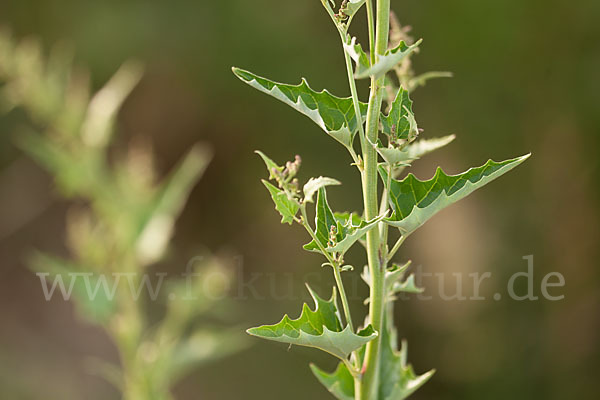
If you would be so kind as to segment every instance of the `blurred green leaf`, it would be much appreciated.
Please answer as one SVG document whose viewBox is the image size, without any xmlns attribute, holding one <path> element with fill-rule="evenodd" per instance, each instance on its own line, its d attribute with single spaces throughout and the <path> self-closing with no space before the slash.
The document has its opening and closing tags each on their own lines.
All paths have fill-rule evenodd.
<svg viewBox="0 0 600 400">
<path fill-rule="evenodd" d="M 47 137 L 24 129 L 16 138 L 17 145 L 44 168 L 52 174 L 62 193 L 68 197 L 94 194 L 103 195 L 102 189 L 105 184 L 105 173 L 102 154 L 94 151 L 87 151 L 83 149 L 76 151 L 72 151 L 68 148 Z"/>
<path fill-rule="evenodd" d="M 407 89 L 412 92 L 412 91 L 421 86 L 425 86 L 425 85 L 429 80 L 439 78 L 449 78 L 454 75 L 450 72 L 440 71 L 430 71 L 419 75 L 409 80 Z"/>
<path fill-rule="evenodd" d="M 211 155 L 208 149 L 204 146 L 197 144 L 192 148 L 161 185 L 144 213 L 137 232 L 135 245 L 138 256 L 143 264 L 148 264 L 157 260 L 163 255 L 173 231 L 176 218 L 181 212 L 191 191 L 208 165 Z"/>
<path fill-rule="evenodd" d="M 123 65 L 106 84 L 103 88 L 94 95 L 89 103 L 88 109 L 81 130 L 81 139 L 87 146 L 94 147 L 104 147 L 109 143 L 112 135 L 113 124 L 116 116 L 122 104 L 142 77 L 142 68 L 140 64 L 135 62 L 128 62 Z"/>
<path fill-rule="evenodd" d="M 181 339 L 170 356 L 167 371 L 165 372 L 169 381 L 173 382 L 177 381 L 189 373 L 193 369 L 215 360 L 226 357 L 247 347 L 249 342 L 238 334 L 238 329 L 233 330 L 221 329 L 211 331 L 206 329 L 194 332 L 190 337 Z"/>
<path fill-rule="evenodd" d="M 44 294 L 47 298 L 54 297 L 70 300 L 72 295 L 80 315 L 92 322 L 102 324 L 106 323 L 116 310 L 117 305 L 114 299 L 118 282 L 113 279 L 112 275 L 92 273 L 90 268 L 78 265 L 73 262 L 40 252 L 36 252 L 30 259 L 29 264 L 33 271 L 37 272 L 38 277 L 46 279 Z"/>
</svg>

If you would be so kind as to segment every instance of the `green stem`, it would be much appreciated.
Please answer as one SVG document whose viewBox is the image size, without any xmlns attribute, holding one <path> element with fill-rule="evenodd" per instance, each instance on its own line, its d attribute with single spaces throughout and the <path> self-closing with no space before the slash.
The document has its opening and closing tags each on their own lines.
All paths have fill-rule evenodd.
<svg viewBox="0 0 600 400">
<path fill-rule="evenodd" d="M 387 188 L 389 188 L 391 184 L 391 176 L 393 168 L 392 166 L 388 164 L 387 178 L 385 186 L 383 189 L 380 206 L 380 216 L 388 212 L 389 206 L 390 194 Z M 384 223 L 385 224 L 381 224 L 381 230 L 382 242 L 385 247 L 385 254 L 384 258 L 387 259 L 388 254 L 387 253 L 388 247 L 387 249 L 388 237 L 389 225 Z"/>
<path fill-rule="evenodd" d="M 374 21 L 372 0 L 367 0 L 366 3 L 367 15 L 368 23 L 368 27 L 369 45 L 371 52 L 370 56 L 371 64 L 375 64 L 375 51 L 374 53 L 375 45 L 375 37 L 373 21 Z"/>
<path fill-rule="evenodd" d="M 388 262 L 391 260 L 391 259 L 399 249 L 408 236 L 409 235 L 402 235 L 397 241 L 393 247 L 389 252 L 386 258 Z"/>
<path fill-rule="evenodd" d="M 344 311 L 347 323 L 353 333 L 354 329 L 350 312 L 349 304 L 347 298 L 347 297 L 341 276 L 339 264 L 333 267 L 334 275 L 338 289 L 340 293 L 340 297 Z"/>
<path fill-rule="evenodd" d="M 356 122 L 358 127 L 360 138 L 362 148 L 366 145 L 365 140 L 365 134 L 363 126 L 362 114 L 360 108 L 360 103 L 356 86 L 356 84 L 352 67 L 352 61 L 350 56 L 346 50 L 344 49 L 345 62 L 346 66 L 348 80 L 353 101 L 354 110 L 356 117 Z M 342 40 L 343 44 L 345 44 L 345 40 L 348 40 L 346 34 L 340 30 L 340 36 Z M 355 159 L 355 162 L 358 162 L 353 148 L 350 148 L 351 153 Z"/>
<path fill-rule="evenodd" d="M 384 289 L 384 267 L 381 255 L 381 247 L 379 229 L 372 229 L 367 234 L 367 251 L 371 280 L 369 316 L 373 328 L 379 333 L 378 337 L 367 344 L 364 366 L 364 373 L 357 398 L 363 400 L 372 400 L 377 398 L 377 393 L 379 377 L 379 361 L 381 338 L 384 325 L 385 294 Z M 378 187 L 377 164 L 378 159 L 376 150 L 371 144 L 376 143 L 378 135 L 379 117 L 382 102 L 384 82 L 384 77 L 377 79 L 371 78 L 371 90 L 367 115 L 367 125 L 366 134 L 367 144 L 363 149 L 363 155 L 365 166 L 363 177 L 363 191 L 365 211 L 365 219 L 369 220 L 377 216 L 378 210 L 377 185 Z M 371 55 L 377 56 L 386 52 L 388 44 L 390 4 L 390 0 L 377 0 L 377 13 L 375 47 L 371 49 Z"/>
<path fill-rule="evenodd" d="M 365 136 L 363 126 L 362 115 L 360 109 L 360 104 L 352 67 L 352 61 L 350 56 L 344 48 L 344 52 L 346 67 L 351 94 L 352 99 L 361 142 L 361 146 L 364 142 Z M 336 27 L 339 33 L 343 46 L 347 43 L 348 36 L 347 33 L 347 27 L 351 24 L 352 18 L 348 21 L 345 28 L 342 26 L 336 18 L 331 9 L 327 4 L 327 0 L 321 0 L 332 21 Z M 356 153 L 351 143 L 347 148 L 351 155 L 356 166 L 360 169 L 361 165 Z"/>
<path fill-rule="evenodd" d="M 323 246 L 309 225 L 306 210 L 306 205 L 302 204 L 300 208 L 302 217 L 301 223 L 305 228 L 317 245 L 322 253 L 327 259 L 333 268 L 335 278 L 343 308 L 346 321 L 353 333 L 354 331 L 349 305 L 340 272 L 340 268 L 339 264 Z"/>
</svg>

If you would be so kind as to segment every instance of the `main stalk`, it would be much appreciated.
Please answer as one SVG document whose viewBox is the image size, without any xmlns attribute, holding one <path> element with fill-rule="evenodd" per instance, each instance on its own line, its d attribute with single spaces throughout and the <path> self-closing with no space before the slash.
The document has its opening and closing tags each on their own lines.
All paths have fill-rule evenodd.
<svg viewBox="0 0 600 400">
<path fill-rule="evenodd" d="M 379 229 L 371 229 L 367 234 L 367 249 L 368 263 L 371 279 L 369 314 L 370 322 L 375 330 L 379 333 L 378 337 L 367 344 L 362 377 L 359 390 L 356 394 L 356 399 L 365 400 L 373 400 L 377 399 L 379 375 L 379 363 L 382 332 L 384 328 L 384 271 L 385 267 L 382 255 L 382 247 Z M 377 217 L 378 211 L 378 157 L 374 145 L 378 140 L 379 117 L 382 103 L 385 77 L 383 76 L 378 78 L 372 77 L 366 123 L 366 142 L 363 147 L 364 170 L 362 177 L 365 219 L 370 220 Z M 371 53 L 377 59 L 379 55 L 384 54 L 388 47 L 390 4 L 390 0 L 376 0 L 375 48 L 371 48 Z"/>
</svg>

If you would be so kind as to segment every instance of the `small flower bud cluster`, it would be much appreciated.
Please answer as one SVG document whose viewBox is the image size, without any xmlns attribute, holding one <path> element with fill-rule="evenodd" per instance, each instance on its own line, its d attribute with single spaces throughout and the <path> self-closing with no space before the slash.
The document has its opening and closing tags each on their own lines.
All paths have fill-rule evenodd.
<svg viewBox="0 0 600 400">
<path fill-rule="evenodd" d="M 277 182 L 279 187 L 292 195 L 294 195 L 299 192 L 299 183 L 297 178 L 295 177 L 299 170 L 302 162 L 300 155 L 296 155 L 294 161 L 290 161 L 286 162 L 285 167 L 281 170 L 277 168 L 272 168 L 271 172 Z"/>
<path fill-rule="evenodd" d="M 343 0 L 340 6 L 340 8 L 337 14 L 334 14 L 335 17 L 340 21 L 345 21 L 348 17 L 349 16 L 345 13 L 347 6 L 348 0 Z"/>
<path fill-rule="evenodd" d="M 329 233 L 328 247 L 335 247 L 337 244 L 337 228 L 335 225 L 331 225 Z"/>
</svg>

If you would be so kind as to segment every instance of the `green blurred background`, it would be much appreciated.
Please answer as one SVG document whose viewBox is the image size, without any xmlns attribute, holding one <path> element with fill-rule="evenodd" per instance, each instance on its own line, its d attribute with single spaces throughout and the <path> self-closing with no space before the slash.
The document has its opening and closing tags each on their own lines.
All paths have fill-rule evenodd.
<svg viewBox="0 0 600 400">
<path fill-rule="evenodd" d="M 435 281 L 424 281 L 433 301 L 403 300 L 397 308 L 400 335 L 410 341 L 409 357 L 418 373 L 436 367 L 435 376 L 413 399 L 595 399 L 599 397 L 600 355 L 599 183 L 600 83 L 600 2 L 547 0 L 486 2 L 471 0 L 392 1 L 401 23 L 413 25 L 413 35 L 426 39 L 415 61 L 417 71 L 450 70 L 455 78 L 433 81 L 414 94 L 416 116 L 427 137 L 455 133 L 459 137 L 452 145 L 418 163 L 413 169 L 420 178 L 430 177 L 438 163 L 452 174 L 492 159 L 499 160 L 531 152 L 534 156 L 517 170 L 439 215 L 409 240 L 402 255 L 429 272 L 445 272 L 448 294 L 454 290 L 450 274 L 492 271 L 493 276 L 481 289 L 486 301 L 441 301 Z M 37 36 L 47 48 L 64 41 L 74 48 L 77 63 L 90 69 L 95 87 L 100 87 L 126 59 L 140 59 L 146 66 L 146 76 L 126 103 L 120 118 L 119 147 L 140 136 L 152 142 L 160 171 L 167 171 L 196 140 L 209 143 L 216 157 L 194 191 L 179 223 L 169 256 L 155 269 L 178 273 L 189 259 L 206 247 L 215 252 L 241 256 L 241 280 L 256 290 L 232 291 L 237 309 L 231 317 L 232 325 L 250 326 L 274 322 L 287 312 L 295 316 L 305 296 L 304 279 L 324 292 L 333 283 L 318 257 L 300 250 L 306 234 L 298 227 L 282 226 L 260 181 L 265 169 L 252 151 L 259 148 L 281 163 L 299 153 L 303 158 L 302 178 L 323 174 L 340 179 L 345 185 L 330 191 L 331 202 L 339 211 L 360 209 L 358 178 L 345 151 L 305 117 L 240 83 L 229 70 L 233 64 L 280 81 L 294 83 L 305 76 L 316 90 L 326 87 L 337 95 L 349 95 L 339 38 L 318 1 L 232 1 L 20 0 L 0 3 L 0 27 L 10 28 L 16 37 Z M 64 253 L 64 215 L 68 204 L 55 194 L 50 178 L 13 146 L 16 124 L 24 117 L 16 113 L 0 119 L 0 398 L 15 399 L 118 399 L 118 393 L 106 382 L 85 372 L 87 356 L 118 360 L 116 351 L 103 331 L 78 319 L 71 304 L 58 300 L 44 301 L 38 278 L 25 267 L 24 258 L 32 248 Z M 335 360 L 308 349 L 255 341 L 250 349 L 199 370 L 175 388 L 177 399 L 286 399 L 329 398 L 306 365 L 313 360 L 325 368 L 334 368 Z M 491 294 L 503 291 L 510 275 L 527 267 L 523 256 L 534 254 L 536 295 L 544 274 L 557 271 L 565 275 L 566 287 L 554 290 L 566 296 L 561 302 L 493 300 Z M 353 32 L 363 39 L 365 27 L 357 16 Z M 357 250 L 349 255 L 359 265 L 362 255 Z M 354 307 L 361 308 L 361 296 L 353 296 Z M 358 293 L 365 295 L 365 288 L 357 282 Z"/>
</svg>

